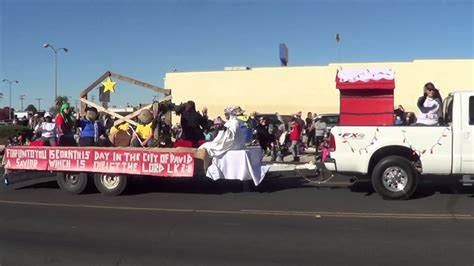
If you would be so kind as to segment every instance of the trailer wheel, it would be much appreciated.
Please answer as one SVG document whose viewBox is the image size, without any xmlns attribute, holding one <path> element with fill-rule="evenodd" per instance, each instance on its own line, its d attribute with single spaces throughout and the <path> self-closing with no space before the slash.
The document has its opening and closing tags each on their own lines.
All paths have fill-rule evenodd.
<svg viewBox="0 0 474 266">
<path fill-rule="evenodd" d="M 125 189 L 127 185 L 127 177 L 126 175 L 118 174 L 96 173 L 94 176 L 94 182 L 97 189 L 103 194 L 110 196 L 116 196 L 121 194 Z"/>
<path fill-rule="evenodd" d="M 61 172 L 57 174 L 57 182 L 60 188 L 65 191 L 72 194 L 79 194 L 83 193 L 87 186 L 88 182 L 88 177 L 87 173 L 62 172 Z"/>
<path fill-rule="evenodd" d="M 399 156 L 388 156 L 379 161 L 374 168 L 372 175 L 372 185 L 375 191 L 385 199 L 390 199 L 394 200 L 401 199 L 408 199 L 415 191 L 418 184 L 418 176 L 416 171 L 410 161 L 403 157 Z"/>
</svg>

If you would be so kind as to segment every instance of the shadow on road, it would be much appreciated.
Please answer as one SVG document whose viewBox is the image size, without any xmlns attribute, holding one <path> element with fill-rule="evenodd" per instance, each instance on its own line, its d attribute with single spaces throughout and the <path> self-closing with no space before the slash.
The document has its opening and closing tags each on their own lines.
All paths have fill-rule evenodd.
<svg viewBox="0 0 474 266">
<path fill-rule="evenodd" d="M 195 194 L 220 194 L 249 192 L 260 193 L 271 193 L 279 191 L 294 189 L 304 189 L 308 188 L 318 190 L 348 189 L 352 192 L 357 193 L 363 193 L 365 197 L 374 195 L 377 196 L 370 183 L 365 181 L 358 182 L 349 186 L 330 186 L 332 185 L 319 186 L 300 177 L 292 176 L 267 176 L 259 186 L 254 186 L 253 181 L 223 180 L 214 181 L 203 176 L 188 178 L 170 178 L 136 177 L 129 179 L 129 184 L 123 195 L 132 195 L 148 193 L 172 193 Z M 410 199 L 412 200 L 431 197 L 436 194 L 465 195 L 470 198 L 474 198 L 474 187 L 466 187 L 455 180 L 449 180 L 437 177 L 433 178 L 426 178 L 424 183 L 420 184 L 418 189 Z M 30 184 L 24 184 L 18 187 L 12 186 L 8 188 L 12 189 L 20 190 L 33 189 L 59 189 L 59 188 L 54 178 L 45 178 L 42 182 L 34 181 Z M 91 179 L 84 194 L 98 193 L 93 184 Z M 338 180 L 344 180 L 349 178 L 340 176 Z"/>
<path fill-rule="evenodd" d="M 430 197 L 437 193 L 441 194 L 460 195 L 465 195 L 470 198 L 474 198 L 474 187 L 470 186 L 464 186 L 460 183 L 456 181 L 445 181 L 433 180 L 428 178 L 425 182 L 421 183 L 418 188 L 409 200 L 413 200 Z M 350 187 L 349 186 L 350 191 L 358 193 L 364 193 L 364 196 L 370 196 L 376 193 L 369 181 L 362 181 L 356 183 Z"/>
<path fill-rule="evenodd" d="M 176 178 L 167 178 L 161 177 L 155 178 L 151 177 L 134 177 L 129 179 L 129 182 L 123 195 L 132 195 L 148 193 L 173 193 L 196 194 L 215 194 L 238 193 L 247 192 L 270 193 L 282 190 L 308 188 L 314 188 L 301 178 L 275 177 L 265 178 L 259 186 L 255 186 L 253 181 L 223 180 L 214 181 L 206 177 L 198 177 L 186 178 L 182 177 Z M 14 190 L 45 189 L 60 189 L 53 176 L 45 179 L 36 179 L 8 186 L 9 189 Z M 83 194 L 87 194 L 98 193 L 93 184 L 93 180 L 89 179 L 87 190 Z"/>
<path fill-rule="evenodd" d="M 254 185 L 253 181 L 221 180 L 213 181 L 206 177 L 196 177 L 192 178 L 168 178 L 146 179 L 136 179 L 124 194 L 129 195 L 147 193 L 158 193 L 162 192 L 167 193 L 179 193 L 202 194 L 215 194 L 238 193 L 247 192 L 270 193 L 278 191 L 291 189 L 312 188 L 305 180 L 298 178 L 281 178 L 277 177 L 267 178 L 258 186 Z"/>
</svg>

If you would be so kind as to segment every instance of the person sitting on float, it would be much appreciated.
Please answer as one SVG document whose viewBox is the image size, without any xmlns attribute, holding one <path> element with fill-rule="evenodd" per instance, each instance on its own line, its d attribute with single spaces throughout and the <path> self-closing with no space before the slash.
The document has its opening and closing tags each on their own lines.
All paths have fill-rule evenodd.
<svg viewBox="0 0 474 266">
<path fill-rule="evenodd" d="M 122 122 L 118 124 L 113 126 L 110 130 L 109 135 L 109 140 L 112 144 L 113 146 L 120 147 L 126 147 L 130 146 L 130 143 L 132 134 L 130 129 L 130 125 L 125 121 L 122 121 Z"/>
<path fill-rule="evenodd" d="M 52 117 L 51 113 L 47 112 L 44 115 L 44 121 L 37 124 L 35 128 L 34 129 L 35 134 L 41 134 L 41 139 L 44 143 L 46 145 L 52 146 L 56 146 L 57 144 L 57 129 L 56 124 L 52 121 Z"/>
<path fill-rule="evenodd" d="M 181 122 L 180 122 L 182 129 L 182 137 L 181 135 L 182 140 L 191 141 L 193 147 L 197 147 L 198 143 L 205 140 L 204 131 L 207 127 L 207 113 L 204 118 L 201 114 L 196 111 L 195 104 L 193 101 L 189 101 L 184 104 L 184 110 L 181 114 Z"/>
<path fill-rule="evenodd" d="M 217 118 L 213 120 L 212 135 L 212 140 L 217 136 L 219 132 L 224 130 L 225 129 L 224 125 L 224 121 L 223 120 L 219 115 Z"/>
<path fill-rule="evenodd" d="M 430 82 L 425 84 L 424 89 L 424 95 L 418 99 L 417 104 L 418 109 L 419 107 L 419 113 L 417 121 L 417 124 L 426 125 L 438 125 L 440 119 L 442 115 L 442 99 L 438 89 L 437 90 L 433 83 Z"/>
<path fill-rule="evenodd" d="M 83 147 L 90 146 L 103 146 L 99 144 L 100 139 L 104 139 L 105 134 L 106 130 L 102 124 L 98 119 L 98 110 L 94 107 L 89 107 L 85 108 L 86 114 L 84 118 L 80 118 L 77 123 L 78 128 L 80 128 L 81 132 L 79 140 L 79 146 Z"/>
<path fill-rule="evenodd" d="M 55 123 L 57 128 L 58 142 L 58 146 L 78 146 L 74 138 L 74 134 L 76 122 L 73 116 L 70 111 L 70 107 L 68 103 L 62 103 L 60 107 L 59 113 L 57 115 L 55 119 Z"/>
<path fill-rule="evenodd" d="M 246 143 L 247 145 L 251 145 L 253 140 L 254 134 L 254 130 L 256 130 L 256 126 L 254 129 L 251 118 L 247 115 L 245 115 L 245 111 L 241 109 L 238 111 L 241 112 L 237 114 L 236 117 L 239 121 L 241 127 L 245 132 L 245 136 Z"/>
<path fill-rule="evenodd" d="M 166 121 L 166 116 L 163 114 L 159 113 L 155 121 L 156 127 L 158 131 L 158 147 L 172 147 L 172 138 L 171 140 L 172 135 L 171 131 L 171 127 Z"/>
<path fill-rule="evenodd" d="M 224 125 L 224 130 L 219 131 L 217 135 L 212 142 L 205 143 L 198 148 L 205 149 L 211 157 L 220 157 L 224 155 L 227 151 L 232 150 L 241 150 L 245 149 L 246 137 L 246 132 L 241 126 L 241 122 L 237 119 L 237 115 L 241 115 L 243 112 L 242 108 L 238 107 L 229 107 L 224 110 L 225 115 L 228 120 Z"/>
<path fill-rule="evenodd" d="M 149 147 L 150 143 L 153 138 L 153 132 L 154 128 L 153 121 L 153 115 L 151 111 L 147 109 L 143 109 L 138 116 L 138 121 L 139 123 L 132 137 L 131 142 L 131 146 L 134 147 Z"/>
</svg>

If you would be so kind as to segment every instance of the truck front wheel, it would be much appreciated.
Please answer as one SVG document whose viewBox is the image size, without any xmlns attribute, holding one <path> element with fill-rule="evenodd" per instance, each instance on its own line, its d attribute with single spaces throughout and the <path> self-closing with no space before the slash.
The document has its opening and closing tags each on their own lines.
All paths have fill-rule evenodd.
<svg viewBox="0 0 474 266">
<path fill-rule="evenodd" d="M 372 185 L 376 192 L 385 199 L 408 199 L 415 191 L 418 184 L 418 176 L 416 171 L 411 162 L 405 158 L 400 156 L 389 156 L 380 160 L 375 167 L 372 174 Z"/>
<path fill-rule="evenodd" d="M 57 182 L 60 188 L 65 191 L 72 194 L 81 194 L 86 189 L 88 181 L 88 177 L 87 173 L 67 172 L 61 172 L 57 174 Z"/>
<path fill-rule="evenodd" d="M 110 196 L 116 196 L 121 194 L 125 189 L 127 185 L 127 176 L 125 175 L 118 174 L 96 173 L 94 176 L 94 182 L 97 189 L 103 194 Z"/>
</svg>

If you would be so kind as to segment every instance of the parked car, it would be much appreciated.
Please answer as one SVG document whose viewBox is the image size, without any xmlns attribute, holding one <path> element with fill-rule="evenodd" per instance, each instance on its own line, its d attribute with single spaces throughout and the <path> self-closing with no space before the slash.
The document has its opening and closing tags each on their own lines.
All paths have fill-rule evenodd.
<svg viewBox="0 0 474 266">
<path fill-rule="evenodd" d="M 326 114 L 322 114 L 318 115 L 319 120 L 320 119 L 324 119 L 325 123 L 326 121 L 327 128 L 327 132 L 326 137 L 328 137 L 331 130 L 334 126 L 338 126 L 339 124 L 339 114 L 333 113 L 330 113 Z"/>
</svg>

